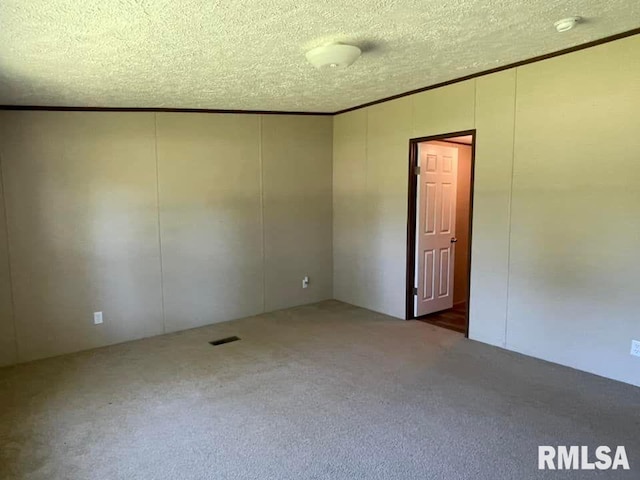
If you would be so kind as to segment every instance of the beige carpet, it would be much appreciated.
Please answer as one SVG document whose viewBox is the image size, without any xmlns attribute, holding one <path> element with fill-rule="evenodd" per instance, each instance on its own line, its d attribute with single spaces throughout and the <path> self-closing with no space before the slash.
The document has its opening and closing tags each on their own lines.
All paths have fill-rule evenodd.
<svg viewBox="0 0 640 480">
<path fill-rule="evenodd" d="M 417 321 L 404 322 L 334 301 L 330 301 L 0 370 L 0 479 L 154 479 L 433 479 L 640 478 L 640 389 L 466 340 L 459 334 Z M 536 446 L 541 445 L 626 445 L 631 472 L 538 472 Z M 242 337 L 238 342 L 212 347 L 208 341 L 231 335 Z"/>
</svg>

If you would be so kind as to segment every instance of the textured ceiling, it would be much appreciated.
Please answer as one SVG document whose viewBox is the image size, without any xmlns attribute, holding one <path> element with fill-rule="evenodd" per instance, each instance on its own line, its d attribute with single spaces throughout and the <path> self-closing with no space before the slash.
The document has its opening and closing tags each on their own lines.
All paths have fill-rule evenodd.
<svg viewBox="0 0 640 480">
<path fill-rule="evenodd" d="M 640 0 L 470 0 L 466 1 L 418 0 L 50 0 L 3 0 L 0 4 L 0 104 L 63 106 L 154 107 L 309 111 L 331 112 L 594 40 L 640 26 Z M 305 60 L 304 51 L 332 40 L 359 45 L 366 52 L 353 66 L 345 70 L 316 71 Z M 570 15 L 582 15 L 586 21 L 568 33 L 557 34 L 552 22 Z"/>
</svg>

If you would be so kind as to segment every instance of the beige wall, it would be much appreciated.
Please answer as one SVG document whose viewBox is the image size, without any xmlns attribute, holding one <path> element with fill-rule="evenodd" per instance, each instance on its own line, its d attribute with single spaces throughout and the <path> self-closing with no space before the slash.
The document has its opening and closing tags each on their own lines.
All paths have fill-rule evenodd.
<svg viewBox="0 0 640 480">
<path fill-rule="evenodd" d="M 245 115 L 85 112 L 4 112 L 0 112 L 0 155 L 7 222 L 0 207 L 0 365 L 29 360 L 197 326 L 331 297 L 331 134 L 332 118 Z M 302 271 L 284 271 L 279 262 L 288 250 L 312 279 L 308 290 L 301 289 Z M 287 219 L 309 218 L 316 230 L 298 233 Z M 104 325 L 93 326 L 92 312 L 104 311 Z M 315 193 L 300 203 L 302 190 Z"/>
<path fill-rule="evenodd" d="M 154 114 L 38 112 L 2 112 L 0 145 L 8 228 L 15 325 L 17 334 L 18 360 L 28 360 L 162 333 L 162 320 L 155 164 Z M 99 327 L 92 325 L 93 311 L 104 311 L 105 323 Z"/>
<path fill-rule="evenodd" d="M 494 345 L 505 347 L 505 333 L 507 318 L 510 219 L 511 209 L 510 203 L 513 161 L 515 91 L 516 87 L 516 70 L 512 69 L 476 79 L 476 105 L 475 127 L 477 131 L 474 176 L 473 218 L 471 256 L 470 313 L 469 333 L 471 338 Z"/>
<path fill-rule="evenodd" d="M 377 311 L 390 311 L 396 316 L 403 316 L 404 305 L 396 303 L 396 299 L 404 296 L 405 287 L 403 282 L 389 283 L 388 279 L 405 277 L 405 260 L 404 250 L 388 249 L 389 245 L 404 244 L 406 240 L 406 213 L 407 209 L 406 188 L 407 164 L 402 168 L 389 168 L 389 158 L 395 158 L 407 148 L 407 139 L 410 135 L 412 123 L 406 112 L 410 112 L 411 104 L 409 99 L 405 98 L 396 101 L 384 103 L 370 108 L 367 112 L 367 126 L 366 191 L 366 229 L 363 236 L 366 240 L 364 255 L 365 267 L 368 276 L 367 293 L 371 300 L 367 307 Z M 395 128 L 389 129 L 391 123 Z"/>
<path fill-rule="evenodd" d="M 178 113 L 158 113 L 157 117 L 158 173 L 164 299 L 166 330 L 173 331 L 260 313 L 264 306 L 261 197 L 261 187 L 259 115 L 221 115 Z"/>
<path fill-rule="evenodd" d="M 637 268 L 640 207 L 640 140 L 635 131 L 640 123 L 640 65 L 636 60 L 640 50 L 640 35 L 590 49 L 444 87 L 337 116 L 334 121 L 334 297 L 402 318 L 404 314 L 404 281 L 408 139 L 471 129 L 477 129 L 471 281 L 471 338 L 630 383 L 640 385 L 638 359 L 629 355 L 631 338 L 640 339 L 640 323 L 635 312 L 635 298 L 640 272 Z"/>
<path fill-rule="evenodd" d="M 363 109 L 334 117 L 333 130 L 334 143 L 333 148 L 333 260 L 334 297 L 359 306 L 366 306 L 371 299 L 368 282 L 369 278 L 367 256 L 369 252 L 368 235 L 367 160 L 367 109 Z"/>
<path fill-rule="evenodd" d="M 266 311 L 315 302 L 332 297 L 332 164 L 332 120 L 325 117 L 292 117 L 264 116 L 262 122 L 262 152 L 264 192 L 264 230 Z M 301 289 L 301 281 L 306 276 L 310 277 L 309 289 Z"/>
<path fill-rule="evenodd" d="M 517 83 L 515 138 L 511 225 L 511 253 L 506 343 L 512 349 L 640 385 L 640 359 L 629 355 L 631 338 L 640 340 L 640 317 L 637 306 L 640 283 L 640 137 L 637 132 L 640 124 L 640 35 L 614 43 L 519 69 Z"/>
</svg>

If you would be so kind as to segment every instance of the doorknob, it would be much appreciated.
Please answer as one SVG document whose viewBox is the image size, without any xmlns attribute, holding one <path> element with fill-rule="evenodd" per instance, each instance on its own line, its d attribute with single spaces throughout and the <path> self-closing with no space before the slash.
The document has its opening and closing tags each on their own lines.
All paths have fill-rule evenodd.
<svg viewBox="0 0 640 480">
<path fill-rule="evenodd" d="M 452 237 L 450 241 L 452 243 L 457 243 L 458 240 L 456 239 L 458 238 Z"/>
</svg>

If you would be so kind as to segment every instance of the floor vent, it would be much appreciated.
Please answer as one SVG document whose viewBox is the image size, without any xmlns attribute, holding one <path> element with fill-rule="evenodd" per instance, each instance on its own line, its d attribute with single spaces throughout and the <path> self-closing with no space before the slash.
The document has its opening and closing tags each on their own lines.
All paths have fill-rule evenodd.
<svg viewBox="0 0 640 480">
<path fill-rule="evenodd" d="M 240 340 L 240 338 L 236 336 L 230 336 L 232 337 L 228 337 L 216 340 L 209 342 L 211 345 L 216 346 Z"/>
</svg>

